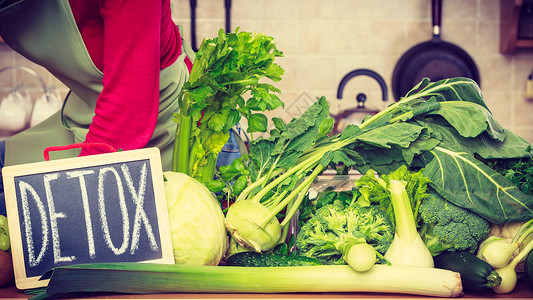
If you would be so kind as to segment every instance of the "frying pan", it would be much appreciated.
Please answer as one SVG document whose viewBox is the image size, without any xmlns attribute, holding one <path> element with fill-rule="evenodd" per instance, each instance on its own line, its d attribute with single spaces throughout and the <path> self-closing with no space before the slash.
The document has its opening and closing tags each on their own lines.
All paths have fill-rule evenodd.
<svg viewBox="0 0 533 300">
<path fill-rule="evenodd" d="M 417 84 L 425 77 L 429 78 L 432 81 L 455 77 L 465 77 L 470 78 L 475 81 L 480 85 L 480 78 L 478 70 L 475 63 L 468 53 L 454 44 L 443 41 L 440 37 L 442 2 L 441 0 L 432 0 L 431 6 L 432 14 L 433 38 L 429 41 L 418 44 L 403 54 L 397 63 L 393 72 L 391 87 L 395 100 L 397 101 L 404 96 Z"/>
</svg>

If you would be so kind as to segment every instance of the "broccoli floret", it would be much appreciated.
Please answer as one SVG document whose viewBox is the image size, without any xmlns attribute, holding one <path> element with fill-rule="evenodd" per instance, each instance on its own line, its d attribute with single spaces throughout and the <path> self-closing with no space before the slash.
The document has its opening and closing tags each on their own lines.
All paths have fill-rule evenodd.
<svg viewBox="0 0 533 300">
<path fill-rule="evenodd" d="M 343 264 L 350 247 L 356 244 L 366 243 L 372 246 L 379 254 L 383 255 L 387 250 L 391 243 L 394 236 L 394 229 L 390 220 L 384 212 L 374 205 L 364 207 L 357 204 L 353 204 L 345 208 L 341 206 L 332 204 L 328 204 L 317 210 L 315 215 L 304 224 L 297 235 L 296 244 L 300 254 L 319 259 L 327 264 Z"/>
<path fill-rule="evenodd" d="M 477 215 L 444 199 L 435 192 L 431 192 L 426 199 L 423 200 L 418 211 L 420 219 L 419 226 L 419 233 L 433 256 L 435 256 L 445 251 L 458 251 L 463 250 L 475 252 L 480 242 L 488 236 L 490 229 L 489 222 Z"/>
</svg>

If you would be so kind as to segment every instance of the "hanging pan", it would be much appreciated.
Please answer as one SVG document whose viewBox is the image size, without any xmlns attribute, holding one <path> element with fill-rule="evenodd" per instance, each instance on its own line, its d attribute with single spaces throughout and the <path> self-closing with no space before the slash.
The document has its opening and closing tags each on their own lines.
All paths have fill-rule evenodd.
<svg viewBox="0 0 533 300">
<path fill-rule="evenodd" d="M 425 77 L 429 78 L 432 81 L 455 77 L 465 77 L 473 79 L 480 85 L 480 79 L 478 70 L 474 61 L 464 50 L 454 44 L 443 41 L 440 37 L 442 4 L 442 0 L 432 0 L 431 6 L 432 14 L 433 38 L 429 41 L 418 44 L 406 52 L 397 63 L 393 72 L 391 87 L 394 98 L 396 101 L 405 95 Z"/>
</svg>

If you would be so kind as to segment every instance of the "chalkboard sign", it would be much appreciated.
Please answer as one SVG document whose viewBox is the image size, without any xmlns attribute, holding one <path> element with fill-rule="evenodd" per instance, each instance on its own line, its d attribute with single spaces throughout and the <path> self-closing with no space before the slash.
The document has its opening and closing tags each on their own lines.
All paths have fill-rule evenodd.
<svg viewBox="0 0 533 300">
<path fill-rule="evenodd" d="M 149 262 L 174 263 L 167 208 L 166 204 L 160 153 L 157 148 L 144 149 L 3 167 L 3 176 L 16 286 L 21 289 L 47 286 L 47 280 L 39 280 L 42 275 L 52 268 L 72 264 L 100 262 Z"/>
</svg>

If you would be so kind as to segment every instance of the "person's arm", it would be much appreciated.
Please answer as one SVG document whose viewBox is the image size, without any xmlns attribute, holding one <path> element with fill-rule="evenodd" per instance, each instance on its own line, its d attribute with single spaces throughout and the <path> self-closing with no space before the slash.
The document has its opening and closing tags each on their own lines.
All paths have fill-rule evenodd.
<svg viewBox="0 0 533 300">
<path fill-rule="evenodd" d="M 96 103 L 95 116 L 87 134 L 85 142 L 104 142 L 118 149 L 126 150 L 143 148 L 148 142 L 153 134 L 157 119 L 159 102 L 160 37 L 161 11 L 161 1 L 101 0 L 101 10 L 105 31 L 104 35 L 103 64 L 103 90 Z M 81 156 L 100 153 L 103 149 L 95 148 L 82 148 Z"/>
</svg>

